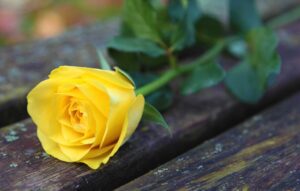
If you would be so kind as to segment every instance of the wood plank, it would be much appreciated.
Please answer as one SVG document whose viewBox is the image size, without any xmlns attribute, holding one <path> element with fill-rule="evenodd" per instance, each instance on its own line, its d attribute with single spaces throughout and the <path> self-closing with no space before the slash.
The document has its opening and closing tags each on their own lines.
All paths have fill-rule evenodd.
<svg viewBox="0 0 300 191">
<path fill-rule="evenodd" d="M 213 139 L 208 141 L 180 156 L 121 187 L 117 191 L 128 190 L 207 190 L 299 190 L 300 188 L 300 122 L 300 92 L 298 94 L 278 105 L 269 109 L 261 114 L 259 114 L 248 120 L 237 127 L 228 131 Z"/>
<path fill-rule="evenodd" d="M 185 97 L 177 97 L 174 106 L 165 114 L 168 121 L 173 129 L 173 136 L 169 137 L 168 133 L 162 128 L 155 126 L 140 126 L 132 138 L 120 150 L 111 160 L 108 164 L 95 171 L 89 170 L 86 166 L 79 164 L 70 164 L 59 161 L 50 157 L 45 157 L 39 144 L 35 134 L 35 127 L 30 120 L 27 120 L 4 128 L 0 130 L 1 139 L 0 146 L 0 164 L 1 168 L 0 177 L 0 184 L 4 190 L 36 189 L 57 190 L 61 188 L 64 190 L 109 190 L 117 187 L 139 176 L 161 164 L 223 131 L 257 111 L 281 99 L 288 94 L 300 88 L 300 75 L 299 54 L 300 42 L 290 40 L 298 38 L 300 28 L 300 22 L 287 28 L 279 30 L 282 41 L 280 47 L 284 64 L 282 73 L 279 77 L 278 82 L 261 103 L 255 106 L 248 106 L 239 103 L 224 91 L 222 86 L 206 90 L 198 94 Z"/>
<path fill-rule="evenodd" d="M 47 76 L 52 69 L 61 65 L 69 65 L 95 67 L 99 66 L 96 52 L 94 46 L 103 47 L 110 38 L 117 34 L 119 21 L 114 20 L 109 22 L 88 26 L 84 28 L 78 28 L 71 31 L 67 32 L 61 36 L 47 40 L 28 43 L 7 47 L 0 48 L 0 112 L 2 115 L 0 121 L 0 126 L 25 118 L 27 116 L 26 109 L 26 102 L 25 98 L 28 91 L 36 84 Z"/>
</svg>

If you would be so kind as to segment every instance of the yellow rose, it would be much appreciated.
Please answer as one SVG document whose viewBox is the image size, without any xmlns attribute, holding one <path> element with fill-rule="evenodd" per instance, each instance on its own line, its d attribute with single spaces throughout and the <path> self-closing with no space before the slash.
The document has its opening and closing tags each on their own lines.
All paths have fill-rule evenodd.
<svg viewBox="0 0 300 191">
<path fill-rule="evenodd" d="M 144 108 L 144 97 L 141 95 L 136 96 L 133 86 L 128 79 L 118 72 L 90 68 L 66 66 L 61 66 L 51 72 L 48 79 L 38 84 L 28 95 L 28 111 L 34 122 L 37 126 L 37 134 L 42 146 L 46 152 L 54 157 L 67 162 L 82 162 L 94 169 L 98 168 L 102 164 L 106 164 L 110 157 L 114 155 L 123 143 L 132 135 L 141 119 Z"/>
</svg>

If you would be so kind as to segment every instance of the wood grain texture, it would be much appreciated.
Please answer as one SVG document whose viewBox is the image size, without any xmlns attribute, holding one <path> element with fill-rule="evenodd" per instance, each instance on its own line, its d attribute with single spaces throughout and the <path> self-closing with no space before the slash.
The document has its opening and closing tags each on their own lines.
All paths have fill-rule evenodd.
<svg viewBox="0 0 300 191">
<path fill-rule="evenodd" d="M 173 135 L 172 137 L 162 128 L 153 125 L 149 126 L 141 125 L 131 139 L 120 150 L 111 160 L 108 164 L 95 171 L 89 170 L 86 166 L 79 164 L 70 164 L 59 161 L 50 157 L 45 156 L 35 134 L 35 127 L 29 119 L 22 122 L 6 127 L 0 130 L 1 139 L 0 146 L 0 164 L 1 168 L 0 177 L 0 181 L 1 189 L 8 190 L 28 190 L 32 189 L 53 190 L 109 190 L 117 187 L 137 177 L 193 147 L 229 128 L 234 124 L 243 120 L 259 110 L 281 99 L 295 90 L 299 89 L 300 76 L 299 53 L 300 41 L 290 40 L 298 38 L 300 28 L 300 23 L 293 25 L 278 31 L 279 35 L 283 36 L 280 47 L 284 65 L 282 72 L 278 79 L 278 82 L 259 105 L 253 106 L 244 105 L 239 103 L 230 96 L 221 86 L 206 90 L 198 94 L 185 97 L 177 97 L 174 105 L 165 115 L 167 120 L 173 129 Z"/>
<path fill-rule="evenodd" d="M 298 94 L 278 105 L 269 109 L 261 114 L 256 115 L 251 119 L 213 139 L 208 141 L 197 147 L 161 166 L 153 170 L 141 177 L 117 189 L 118 191 L 127 190 L 199 190 L 207 191 L 226 190 L 299 190 L 300 186 L 300 92 Z"/>
<path fill-rule="evenodd" d="M 88 26 L 84 28 L 78 28 L 71 31 L 67 32 L 61 36 L 47 40 L 33 42 L 7 47 L 0 48 L 0 112 L 2 115 L 0 121 L 0 126 L 25 118 L 27 114 L 25 110 L 26 106 L 26 102 L 25 98 L 28 91 L 41 80 L 46 78 L 51 70 L 60 65 L 69 65 L 93 67 L 98 67 L 99 65 L 95 47 L 104 47 L 107 41 L 117 34 L 119 21 L 114 20 L 109 22 Z"/>
</svg>

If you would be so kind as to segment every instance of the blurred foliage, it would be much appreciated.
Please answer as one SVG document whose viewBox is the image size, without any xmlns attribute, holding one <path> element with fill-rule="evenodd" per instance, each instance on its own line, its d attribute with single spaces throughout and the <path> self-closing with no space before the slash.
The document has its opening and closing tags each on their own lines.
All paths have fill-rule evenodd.
<svg viewBox="0 0 300 191">
<path fill-rule="evenodd" d="M 156 0 L 149 0 L 145 1 L 135 0 L 125 0 L 122 15 L 121 33 L 110 42 L 108 46 L 109 53 L 117 65 L 132 74 L 139 73 L 138 77 L 133 77 L 136 83 L 139 84 L 147 79 L 149 75 L 158 76 L 158 83 L 164 83 L 164 71 L 168 72 L 172 69 L 177 76 L 183 70 L 181 89 L 182 94 L 186 95 L 198 92 L 204 89 L 218 84 L 224 81 L 229 91 L 240 100 L 247 103 L 256 103 L 264 94 L 273 81 L 275 76 L 280 72 L 280 58 L 276 50 L 277 44 L 277 38 L 274 32 L 264 25 L 258 14 L 254 0 L 229 0 L 228 3 L 229 26 L 223 26 L 223 22 L 214 16 L 202 12 L 199 0 L 170 0 L 167 2 Z M 183 65 L 177 63 L 179 56 L 192 49 L 198 49 L 199 46 L 208 50 L 207 54 L 201 55 L 204 52 L 199 52 L 199 57 L 189 63 L 192 69 L 185 70 Z M 160 88 L 149 95 L 154 97 L 151 101 L 155 107 L 159 108 L 164 103 L 168 103 L 166 107 L 171 104 L 172 96 L 163 96 L 171 93 Z M 234 67 L 226 71 L 218 62 L 218 58 L 224 50 L 222 44 L 226 44 L 226 51 L 236 58 L 238 61 Z M 152 96 L 155 94 L 160 94 L 160 96 Z M 170 79 L 167 75 L 166 79 Z"/>
<path fill-rule="evenodd" d="M 122 0 L 67 0 L 63 1 L 55 0 L 44 0 L 42 1 L 34 0 L 14 1 L 16 0 L 6 1 L 0 0 L 1 5 L 0 8 L 0 45 L 6 45 L 13 44 L 34 39 L 46 38 L 56 36 L 71 27 L 86 25 L 93 22 L 106 19 L 119 14 L 121 8 Z"/>
</svg>

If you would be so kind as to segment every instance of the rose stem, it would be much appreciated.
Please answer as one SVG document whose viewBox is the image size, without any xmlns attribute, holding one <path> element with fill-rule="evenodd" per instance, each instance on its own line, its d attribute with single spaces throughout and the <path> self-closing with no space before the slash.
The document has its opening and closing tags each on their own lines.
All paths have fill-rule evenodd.
<svg viewBox="0 0 300 191">
<path fill-rule="evenodd" d="M 220 41 L 205 53 L 199 58 L 189 64 L 187 64 L 175 67 L 170 69 L 157 79 L 150 83 L 136 90 L 136 95 L 141 94 L 145 96 L 164 86 L 165 85 L 173 79 L 179 76 L 189 72 L 193 70 L 200 65 L 204 64 L 210 61 L 216 57 L 224 48 L 226 45 L 230 43 L 233 39 L 234 38 L 228 38 L 228 39 Z"/>
</svg>

